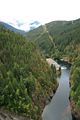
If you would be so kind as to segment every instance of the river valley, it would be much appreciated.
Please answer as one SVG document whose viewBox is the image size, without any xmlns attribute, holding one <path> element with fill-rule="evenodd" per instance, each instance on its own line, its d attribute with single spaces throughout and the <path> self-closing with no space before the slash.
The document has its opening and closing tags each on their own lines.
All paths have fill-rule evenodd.
<svg viewBox="0 0 80 120">
<path fill-rule="evenodd" d="M 42 117 L 43 120 L 72 120 L 71 109 L 70 109 L 69 94 L 70 90 L 69 85 L 69 74 L 70 72 L 68 68 L 64 66 L 61 66 L 61 76 L 57 78 L 57 79 L 59 83 L 59 85 L 56 92 L 51 101 L 48 105 L 47 104 L 43 112 Z"/>
</svg>

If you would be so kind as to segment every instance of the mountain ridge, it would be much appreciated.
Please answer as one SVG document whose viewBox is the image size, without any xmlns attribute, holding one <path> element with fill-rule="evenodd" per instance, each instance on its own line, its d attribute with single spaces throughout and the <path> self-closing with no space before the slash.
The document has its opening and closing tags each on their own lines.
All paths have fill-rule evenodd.
<svg viewBox="0 0 80 120">
<path fill-rule="evenodd" d="M 71 60 L 71 53 L 72 53 L 72 51 L 75 52 L 75 56 L 78 56 L 79 55 L 79 51 L 77 55 L 77 46 L 75 50 L 75 45 L 78 45 L 79 46 L 78 42 L 79 43 L 79 36 L 80 36 L 79 30 L 80 30 L 80 19 L 74 20 L 73 21 L 53 21 L 53 22 L 48 23 L 35 29 L 35 30 L 30 31 L 26 33 L 26 36 L 29 40 L 34 41 L 38 47 L 45 53 L 46 56 L 49 56 L 49 57 L 52 56 L 52 57 L 59 57 L 60 56 L 60 57 L 68 56 L 68 57 L 70 61 L 73 61 L 73 60 Z M 44 26 L 46 26 L 46 32 L 44 32 Z M 69 50 L 70 49 L 70 47 L 72 48 L 72 51 Z M 73 55 L 72 55 L 72 59 L 74 59 Z M 71 52 L 69 53 L 69 51 Z M 70 54 L 68 55 L 68 53 Z M 74 44 L 74 43 L 76 43 Z M 51 42 L 52 41 L 52 42 Z M 52 44 L 53 43 L 53 44 Z M 48 54 L 48 55 L 47 55 Z"/>
<path fill-rule="evenodd" d="M 7 23 L 0 21 L 0 26 L 6 27 L 5 28 L 10 30 L 16 33 L 19 33 L 23 35 L 24 33 L 25 35 L 25 31 L 18 29 L 12 26 Z"/>
</svg>

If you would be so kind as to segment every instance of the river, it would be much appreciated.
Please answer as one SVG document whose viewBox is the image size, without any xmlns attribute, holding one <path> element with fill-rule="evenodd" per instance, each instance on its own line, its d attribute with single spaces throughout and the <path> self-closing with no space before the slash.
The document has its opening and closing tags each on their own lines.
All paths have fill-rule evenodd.
<svg viewBox="0 0 80 120">
<path fill-rule="evenodd" d="M 64 66 L 62 66 L 61 69 L 61 76 L 57 78 L 57 79 L 59 83 L 59 85 L 56 92 L 51 101 L 47 106 L 46 104 L 46 108 L 45 106 L 42 116 L 42 119 L 45 120 L 72 120 L 71 110 L 70 109 L 69 94 L 70 90 L 69 85 L 69 73 L 70 73 L 68 68 Z"/>
</svg>

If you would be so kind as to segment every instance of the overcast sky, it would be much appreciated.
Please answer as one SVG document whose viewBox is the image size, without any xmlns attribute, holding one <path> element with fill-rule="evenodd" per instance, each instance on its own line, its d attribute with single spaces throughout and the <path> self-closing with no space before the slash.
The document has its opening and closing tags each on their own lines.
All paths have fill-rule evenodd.
<svg viewBox="0 0 80 120">
<path fill-rule="evenodd" d="M 42 24 L 52 21 L 57 20 L 73 20 L 79 18 L 80 18 L 80 0 L 0 0 L 0 21 L 8 22 L 9 23 L 18 28 L 26 30 L 29 28 L 29 24 L 35 21 L 39 21 Z"/>
</svg>

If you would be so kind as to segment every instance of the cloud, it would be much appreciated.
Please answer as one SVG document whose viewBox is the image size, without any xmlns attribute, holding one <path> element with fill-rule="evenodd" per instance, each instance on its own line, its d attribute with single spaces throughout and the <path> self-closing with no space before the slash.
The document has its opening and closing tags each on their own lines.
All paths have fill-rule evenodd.
<svg viewBox="0 0 80 120">
<path fill-rule="evenodd" d="M 14 27 L 18 29 L 25 30 L 26 31 L 30 29 L 30 25 L 26 23 L 22 22 L 19 21 L 19 20 L 15 20 L 11 22 L 6 22 L 9 24 Z"/>
<path fill-rule="evenodd" d="M 35 22 L 30 23 L 30 25 L 39 25 L 41 23 L 38 21 L 33 21 Z"/>
<path fill-rule="evenodd" d="M 18 27 L 20 27 L 24 25 L 25 24 L 27 23 L 21 22 L 18 20 L 16 20 L 16 23 Z"/>
</svg>

